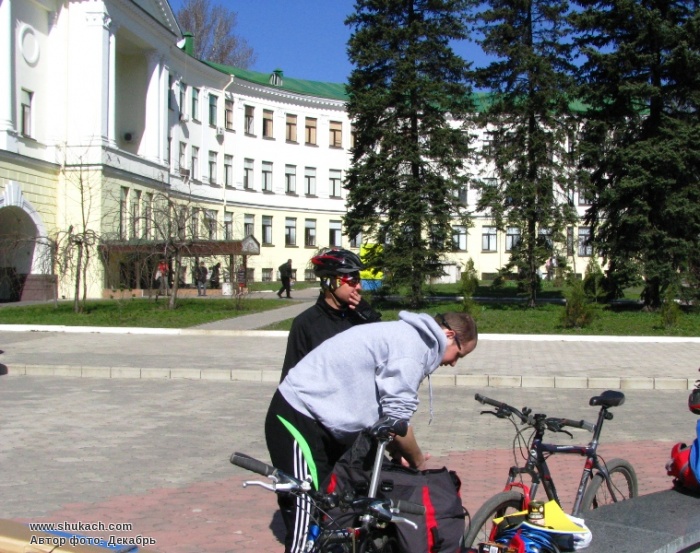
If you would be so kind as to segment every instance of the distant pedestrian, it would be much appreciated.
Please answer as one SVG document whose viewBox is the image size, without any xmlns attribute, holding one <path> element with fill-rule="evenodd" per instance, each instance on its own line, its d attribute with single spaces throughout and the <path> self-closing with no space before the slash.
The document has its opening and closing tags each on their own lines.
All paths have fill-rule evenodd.
<svg viewBox="0 0 700 553">
<path fill-rule="evenodd" d="M 211 268 L 211 274 L 209 282 L 212 288 L 219 288 L 220 280 L 220 273 L 221 263 L 218 263 Z"/>
<path fill-rule="evenodd" d="M 282 264 L 279 268 L 280 278 L 281 278 L 282 286 L 277 294 L 279 298 L 282 298 L 282 293 L 286 291 L 286 297 L 291 299 L 291 289 L 292 267 L 292 261 L 290 258 L 286 263 Z"/>
<path fill-rule="evenodd" d="M 166 295 L 168 290 L 169 268 L 166 260 L 161 260 L 158 265 L 155 277 L 156 282 L 158 286 L 160 296 L 161 295 Z"/>
<path fill-rule="evenodd" d="M 207 279 L 208 271 L 204 262 L 202 261 L 197 269 L 195 277 L 198 292 L 198 296 L 206 296 L 206 291 Z"/>
</svg>

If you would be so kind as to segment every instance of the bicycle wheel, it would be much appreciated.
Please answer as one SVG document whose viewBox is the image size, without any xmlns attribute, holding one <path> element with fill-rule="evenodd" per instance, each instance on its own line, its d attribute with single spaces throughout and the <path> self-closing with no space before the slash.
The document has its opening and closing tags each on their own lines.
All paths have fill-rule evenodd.
<svg viewBox="0 0 700 553">
<path fill-rule="evenodd" d="M 488 541 L 491 532 L 493 519 L 514 512 L 521 511 L 523 503 L 523 495 L 516 491 L 508 491 L 497 494 L 485 502 L 479 509 L 471 519 L 468 527 L 466 528 L 464 536 L 464 547 L 467 548 L 471 547 L 478 543 Z"/>
<path fill-rule="evenodd" d="M 638 492 L 638 486 L 637 477 L 634 469 L 630 463 L 622 459 L 614 459 L 606 463 L 610 478 L 610 486 L 608 486 L 604 477 L 600 472 L 594 475 L 588 485 L 581 504 L 581 511 L 585 511 L 597 508 L 604 505 L 626 500 L 637 496 Z"/>
</svg>

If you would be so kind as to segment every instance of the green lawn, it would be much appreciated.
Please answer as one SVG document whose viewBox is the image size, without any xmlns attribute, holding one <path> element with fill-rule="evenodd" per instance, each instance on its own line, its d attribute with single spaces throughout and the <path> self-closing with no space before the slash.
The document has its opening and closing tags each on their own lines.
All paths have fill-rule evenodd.
<svg viewBox="0 0 700 553">
<path fill-rule="evenodd" d="M 177 302 L 177 308 L 171 311 L 167 309 L 167 299 L 162 298 L 157 302 L 151 299 L 105 300 L 88 302 L 86 312 L 78 314 L 73 313 L 73 302 L 60 302 L 56 308 L 53 304 L 45 304 L 29 306 L 7 306 L 0 309 L 0 324 L 14 324 L 84 326 L 143 327 L 162 328 L 185 328 L 219 320 L 272 309 L 280 307 L 280 302 L 276 297 L 272 299 L 245 298 L 239 301 L 230 298 L 205 300 L 181 298 Z"/>
<path fill-rule="evenodd" d="M 496 304 L 490 303 L 477 305 L 474 313 L 480 333 L 513 334 L 607 335 L 632 336 L 700 336 L 700 313 L 697 309 L 685 312 L 680 318 L 677 325 L 671 328 L 663 328 L 660 314 L 645 312 L 637 307 L 628 306 L 613 308 L 601 305 L 595 306 L 596 318 L 589 327 L 582 329 L 564 329 L 560 323 L 560 317 L 564 307 L 560 305 L 543 305 L 530 309 L 521 304 Z M 432 314 L 453 310 L 461 311 L 461 303 L 440 302 L 420 310 Z M 376 306 L 382 313 L 382 320 L 387 321 L 396 320 L 400 309 L 395 306 L 377 304 Z M 266 327 L 266 330 L 288 330 L 291 325 L 291 319 Z"/>
<path fill-rule="evenodd" d="M 151 299 L 105 300 L 88 302 L 86 313 L 78 314 L 72 313 L 72 302 L 60 302 L 56 308 L 53 304 L 26 306 L 6 306 L 0 308 L 0 324 L 32 324 L 53 325 L 184 328 L 280 307 L 279 299 L 246 298 L 238 300 L 228 298 L 216 299 L 178 299 L 177 310 L 168 311 L 164 297 L 158 303 Z M 596 317 L 589 327 L 582 329 L 563 329 L 560 323 L 560 316 L 564 309 L 563 305 L 543 304 L 531 310 L 521 303 L 503 302 L 497 303 L 499 298 L 519 297 L 516 288 L 509 283 L 504 290 L 482 285 L 475 296 L 491 298 L 491 303 L 477 303 L 474 312 L 481 333 L 589 335 L 700 336 L 700 308 L 685 309 L 677 324 L 670 328 L 663 327 L 660 314 L 643 311 L 636 303 L 613 307 L 602 305 L 595 305 Z M 433 314 L 450 310 L 461 311 L 462 305 L 453 299 L 459 292 L 456 285 L 433 286 L 426 294 L 435 298 L 421 311 Z M 396 320 L 402 305 L 366 293 L 366 297 L 382 312 L 384 321 Z M 546 282 L 540 298 L 554 299 L 563 297 L 562 290 Z M 265 327 L 269 330 L 289 330 L 291 319 Z M 278 290 L 279 283 L 256 283 L 255 290 Z M 629 291 L 628 298 L 637 300 L 639 291 Z M 314 283 L 297 283 L 296 288 L 318 285 Z"/>
</svg>

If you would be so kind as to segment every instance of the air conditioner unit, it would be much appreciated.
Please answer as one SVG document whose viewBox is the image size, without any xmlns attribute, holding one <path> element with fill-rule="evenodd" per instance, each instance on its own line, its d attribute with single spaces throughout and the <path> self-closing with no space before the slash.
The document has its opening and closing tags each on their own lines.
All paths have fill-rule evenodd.
<svg viewBox="0 0 700 553">
<path fill-rule="evenodd" d="M 222 127 L 217 127 L 216 130 L 216 135 L 219 136 L 223 136 L 225 131 L 226 130 Z"/>
<path fill-rule="evenodd" d="M 189 121 L 189 117 L 184 113 L 180 113 L 179 118 L 181 122 L 185 122 Z"/>
<path fill-rule="evenodd" d="M 188 169 L 180 167 L 180 175 L 185 178 L 189 178 L 190 174 L 190 170 Z"/>
</svg>

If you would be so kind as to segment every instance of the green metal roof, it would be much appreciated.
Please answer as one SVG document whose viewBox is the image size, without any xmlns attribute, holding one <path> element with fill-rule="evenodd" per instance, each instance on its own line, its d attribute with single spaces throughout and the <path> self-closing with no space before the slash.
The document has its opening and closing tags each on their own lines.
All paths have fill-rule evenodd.
<svg viewBox="0 0 700 553">
<path fill-rule="evenodd" d="M 235 78 L 301 95 L 332 99 L 343 101 L 347 101 L 348 97 L 345 84 L 306 80 L 285 77 L 279 69 L 271 73 L 262 73 L 245 69 L 241 69 L 212 62 L 204 61 L 202 62 L 224 73 L 235 76 Z M 275 76 L 279 75 L 282 84 L 275 84 Z"/>
</svg>

